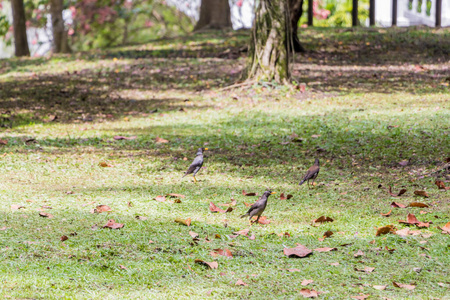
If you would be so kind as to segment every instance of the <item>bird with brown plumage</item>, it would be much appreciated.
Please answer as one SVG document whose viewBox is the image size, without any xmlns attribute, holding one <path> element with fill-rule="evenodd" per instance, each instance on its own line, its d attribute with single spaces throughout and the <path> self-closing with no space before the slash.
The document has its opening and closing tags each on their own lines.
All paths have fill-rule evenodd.
<svg viewBox="0 0 450 300">
<path fill-rule="evenodd" d="M 319 164 L 319 160 L 320 159 L 316 158 L 313 166 L 310 167 L 303 178 L 299 185 L 302 185 L 306 180 L 308 183 L 308 187 L 310 187 L 309 182 L 309 180 L 313 179 L 312 180 L 312 185 L 314 185 L 314 181 L 317 177 L 319 173 L 320 169 Z"/>
</svg>

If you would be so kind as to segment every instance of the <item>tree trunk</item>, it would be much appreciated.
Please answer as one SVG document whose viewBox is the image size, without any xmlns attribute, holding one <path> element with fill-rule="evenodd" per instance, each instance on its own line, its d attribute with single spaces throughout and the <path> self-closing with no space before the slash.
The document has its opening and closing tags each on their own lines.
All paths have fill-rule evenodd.
<svg viewBox="0 0 450 300">
<path fill-rule="evenodd" d="M 67 32 L 65 31 L 63 17 L 62 13 L 63 11 L 63 0 L 50 0 L 51 8 L 50 7 L 51 13 L 51 17 L 53 37 L 53 53 L 70 53 L 71 51 L 70 46 L 69 48 L 68 41 Z"/>
<path fill-rule="evenodd" d="M 270 81 L 274 80 L 278 83 L 284 84 L 289 82 L 290 76 L 290 61 L 292 45 L 291 23 L 289 16 L 289 7 L 286 0 L 261 0 L 255 14 L 255 18 L 251 36 L 252 40 L 250 44 L 249 55 L 251 60 L 247 73 L 249 80 L 255 79 L 260 80 Z"/>
<path fill-rule="evenodd" d="M 26 22 L 24 4 L 23 0 L 11 0 L 11 4 L 13 15 L 14 42 L 15 46 L 15 55 L 19 57 L 22 56 L 30 56 L 30 53 L 28 45 L 26 29 Z"/>
<path fill-rule="evenodd" d="M 303 6 L 304 0 L 289 0 L 290 17 L 291 21 L 291 30 L 293 43 L 293 47 L 295 52 L 305 52 L 305 50 L 301 44 L 298 37 L 298 23 L 303 13 Z"/>
<path fill-rule="evenodd" d="M 201 4 L 200 13 L 200 17 L 194 29 L 196 31 L 202 29 L 224 29 L 232 27 L 231 19 L 231 15 L 230 8 L 228 0 L 202 0 Z"/>
</svg>

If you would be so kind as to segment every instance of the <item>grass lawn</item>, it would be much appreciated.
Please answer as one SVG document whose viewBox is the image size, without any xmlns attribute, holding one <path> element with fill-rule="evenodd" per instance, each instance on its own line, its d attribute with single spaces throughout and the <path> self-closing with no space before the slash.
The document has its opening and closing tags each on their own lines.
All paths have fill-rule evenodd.
<svg viewBox="0 0 450 300">
<path fill-rule="evenodd" d="M 0 292 L 1 298 L 24 299 L 222 299 L 226 298 L 247 299 L 302 298 L 301 290 L 305 288 L 321 292 L 319 299 L 347 299 L 368 294 L 373 299 L 450 299 L 450 234 L 442 234 L 440 228 L 450 221 L 450 190 L 439 190 L 434 183 L 437 178 L 450 187 L 450 176 L 443 171 L 423 176 L 440 168 L 450 156 L 450 29 L 305 29 L 300 36 L 309 52 L 298 56 L 292 72 L 298 82 L 307 84 L 305 92 L 263 82 L 250 88 L 223 90 L 219 88 L 234 84 L 246 62 L 245 53 L 238 51 L 247 43 L 248 33 L 210 33 L 114 49 L 48 58 L 0 60 Z M 263 215 L 272 222 L 267 225 L 252 225 L 248 237 L 232 234 L 249 227 L 246 219 L 239 218 L 258 197 L 242 195 L 242 190 L 262 194 L 267 187 L 275 191 Z M 180 179 L 199 147 L 206 147 L 204 168 L 197 174 L 198 184 L 190 176 Z M 317 157 L 322 167 L 314 190 L 297 184 Z M 282 251 L 299 243 L 311 249 L 330 247 L 335 251 L 315 252 L 306 258 L 289 258 Z M 391 234 L 375 236 L 376 228 L 387 225 L 414 231 L 408 235 Z M 211 213 L 208 204 L 228 204 L 233 198 L 237 201 L 231 213 Z M 398 223 L 414 213 L 420 221 L 432 222 L 427 229 Z M 392 201 L 406 205 L 419 201 L 430 207 L 391 208 Z M 180 204 L 168 196 L 162 203 L 154 198 L 171 193 L 184 194 Z M 210 255 L 214 249 L 230 249 L 233 258 Z M 102 228 L 110 218 L 125 225 L 120 229 Z M 195 263 L 195 259 L 218 263 L 217 270 Z M 320 216 L 332 217 L 333 223 L 312 224 Z M 109 205 L 111 212 L 91 213 L 99 205 Z M 386 189 L 391 185 L 393 194 L 406 189 L 405 195 L 392 198 Z M 189 227 L 173 222 L 177 219 L 192 219 Z M 416 286 L 413 290 L 393 286 L 393 282 Z M 416 190 L 427 191 L 429 198 L 413 195 Z M 280 200 L 281 193 L 294 195 L 291 199 Z M 115 140 L 114 136 L 137 137 L 129 140 Z M 325 231 L 335 234 L 320 241 Z M 301 285 L 303 280 L 314 280 L 306 286 Z M 194 241 L 189 231 L 199 234 Z M 389 217 L 380 215 L 393 209 Z M 155 142 L 158 137 L 169 142 Z M 49 213 L 52 219 L 38 214 Z M 241 279 L 246 285 L 235 285 Z"/>
</svg>

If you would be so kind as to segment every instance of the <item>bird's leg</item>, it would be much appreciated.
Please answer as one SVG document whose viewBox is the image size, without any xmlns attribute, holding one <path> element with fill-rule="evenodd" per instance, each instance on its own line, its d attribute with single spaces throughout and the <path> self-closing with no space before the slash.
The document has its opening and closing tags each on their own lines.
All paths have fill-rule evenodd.
<svg viewBox="0 0 450 300">
<path fill-rule="evenodd" d="M 259 215 L 256 220 L 255 223 L 258 223 L 260 227 L 262 226 L 259 222 L 260 216 L 261 215 Z"/>
<path fill-rule="evenodd" d="M 195 176 L 193 176 L 194 180 L 194 182 L 198 182 L 197 181 L 195 177 Z"/>
<path fill-rule="evenodd" d="M 249 226 L 251 227 L 252 226 L 252 222 L 250 217 L 249 222 Z"/>
<path fill-rule="evenodd" d="M 309 180 L 307 180 L 308 189 L 310 189 L 310 187 Z"/>
</svg>

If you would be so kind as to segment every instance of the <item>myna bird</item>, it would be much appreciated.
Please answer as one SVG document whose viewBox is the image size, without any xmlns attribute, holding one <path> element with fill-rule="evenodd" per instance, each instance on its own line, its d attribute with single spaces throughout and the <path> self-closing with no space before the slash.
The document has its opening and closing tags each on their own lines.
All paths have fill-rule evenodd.
<svg viewBox="0 0 450 300">
<path fill-rule="evenodd" d="M 268 190 L 263 193 L 263 194 L 259 199 L 258 201 L 253 204 L 247 212 L 247 213 L 241 216 L 241 218 L 243 218 L 247 216 L 249 216 L 249 223 L 251 226 L 251 220 L 253 216 L 258 216 L 256 221 L 254 222 L 258 222 L 262 213 L 263 213 L 266 207 L 268 198 L 271 194 L 275 194 L 276 193 L 269 190 Z"/>
<path fill-rule="evenodd" d="M 194 159 L 192 163 L 189 167 L 187 171 L 185 173 L 183 177 L 184 177 L 189 174 L 193 174 L 194 181 L 197 182 L 195 176 L 202 166 L 204 161 L 203 158 L 203 151 L 208 150 L 208 148 L 198 148 L 195 159 Z"/>
<path fill-rule="evenodd" d="M 308 183 L 308 188 L 309 186 L 309 180 L 313 179 L 313 183 L 311 184 L 314 184 L 314 181 L 318 175 L 320 170 L 319 165 L 319 159 L 316 158 L 313 166 L 310 167 L 302 180 L 299 184 L 300 185 L 302 185 L 306 180 Z"/>
</svg>

